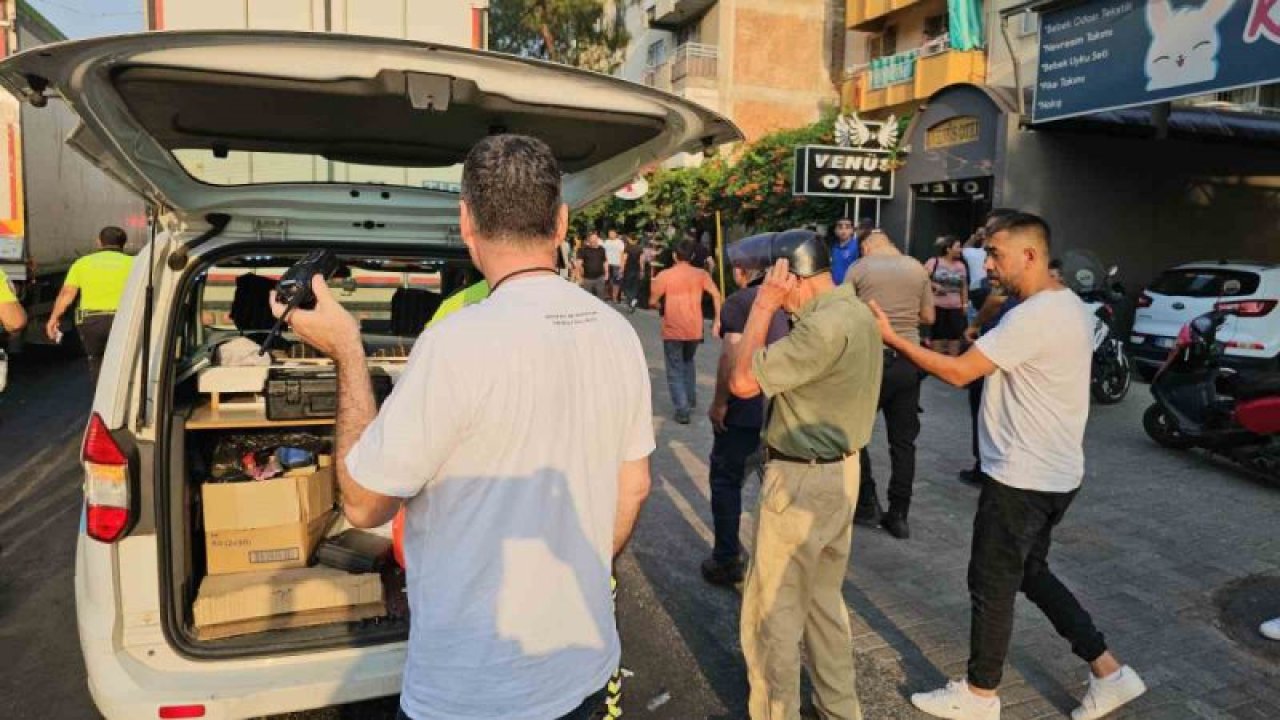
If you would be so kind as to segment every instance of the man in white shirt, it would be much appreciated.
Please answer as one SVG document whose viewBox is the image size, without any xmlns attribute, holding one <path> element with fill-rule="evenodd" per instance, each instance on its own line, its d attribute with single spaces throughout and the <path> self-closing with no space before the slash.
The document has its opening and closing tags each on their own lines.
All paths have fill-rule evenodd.
<svg viewBox="0 0 1280 720">
<path fill-rule="evenodd" d="M 536 138 L 497 134 L 475 145 L 463 166 L 460 233 L 492 294 L 430 327 L 418 339 L 403 374 L 380 411 L 376 411 L 357 322 L 334 299 L 321 279 L 313 283 L 319 301 L 314 311 L 295 311 L 289 318 L 295 332 L 334 360 L 340 385 L 335 436 L 336 467 L 345 517 L 358 528 L 386 524 L 403 504 L 407 509 L 404 546 L 412 627 L 400 703 L 404 719 L 445 720 L 586 718 L 599 707 L 621 654 L 610 592 L 611 561 L 628 539 L 650 483 L 648 457 L 654 448 L 648 370 L 639 339 L 621 315 L 555 273 L 555 252 L 567 229 L 567 209 L 560 199 L 560 170 L 549 148 Z"/>
<path fill-rule="evenodd" d="M 616 229 L 609 229 L 608 238 L 603 244 L 605 250 L 608 269 L 608 281 L 610 296 L 615 303 L 620 301 L 622 286 L 622 275 L 626 245 Z"/>
<path fill-rule="evenodd" d="M 951 720 L 999 720 L 1000 702 L 996 694 L 1010 642 L 1016 596 L 1020 590 L 1043 611 L 1077 656 L 1089 663 L 1092 672 L 1088 689 L 1072 720 L 1097 720 L 1142 694 L 1146 687 L 1136 673 L 1113 656 L 1089 615 L 1047 565 L 1052 529 L 1062 520 L 1081 484 L 1084 472 L 1083 437 L 1089 409 L 1092 319 L 1079 298 L 1053 281 L 1049 272 L 1049 227 L 1040 217 L 1019 212 L 991 224 L 986 270 L 1023 302 L 961 357 L 948 357 L 925 349 L 896 334 L 886 315 L 873 303 L 885 343 L 922 369 L 959 388 L 986 376 L 980 421 L 981 465 L 986 477 L 974 526 L 968 581 L 972 604 L 968 676 L 937 691 L 912 695 L 913 705 L 934 716 Z"/>
</svg>

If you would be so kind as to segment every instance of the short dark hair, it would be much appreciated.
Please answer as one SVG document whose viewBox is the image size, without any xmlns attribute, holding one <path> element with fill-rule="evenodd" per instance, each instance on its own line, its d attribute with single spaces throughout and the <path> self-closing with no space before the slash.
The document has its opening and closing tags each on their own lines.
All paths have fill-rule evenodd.
<svg viewBox="0 0 1280 720">
<path fill-rule="evenodd" d="M 510 134 L 500 134 L 487 137 L 476 144 L 469 153 L 463 167 L 461 197 L 466 204 L 479 235 L 486 239 L 517 244 L 529 244 L 549 238 L 555 234 L 558 213 L 561 205 L 561 170 L 549 146 L 534 137 Z"/>
<path fill-rule="evenodd" d="M 127 235 L 124 230 L 116 226 L 106 226 L 101 229 L 98 235 L 98 241 L 104 246 L 118 248 L 123 248 L 127 242 Z"/>
<path fill-rule="evenodd" d="M 1012 235 L 1023 235 L 1030 234 L 1042 243 L 1046 252 L 1050 251 L 1052 246 L 1050 227 L 1047 222 L 1039 216 L 1031 213 L 1018 212 L 1000 219 L 998 228 L 990 230 L 992 235 L 998 232 L 1006 232 Z"/>
<path fill-rule="evenodd" d="M 689 261 L 693 259 L 697 249 L 697 245 L 695 241 L 686 239 L 677 243 L 673 252 L 679 260 Z"/>
<path fill-rule="evenodd" d="M 936 251 L 939 256 L 942 256 L 946 254 L 952 246 L 958 243 L 962 243 L 961 239 L 957 236 L 953 235 L 945 235 L 938 238 L 936 242 Z"/>
</svg>

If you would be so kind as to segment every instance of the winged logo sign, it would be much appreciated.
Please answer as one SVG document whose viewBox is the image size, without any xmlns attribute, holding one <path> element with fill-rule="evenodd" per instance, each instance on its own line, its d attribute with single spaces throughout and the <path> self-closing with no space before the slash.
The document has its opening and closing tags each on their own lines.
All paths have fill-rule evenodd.
<svg viewBox="0 0 1280 720">
<path fill-rule="evenodd" d="M 835 121 L 835 140 L 837 146 L 847 148 L 891 150 L 897 148 L 900 132 L 898 119 L 893 115 L 883 122 L 863 121 L 856 112 L 850 115 L 839 115 Z"/>
</svg>

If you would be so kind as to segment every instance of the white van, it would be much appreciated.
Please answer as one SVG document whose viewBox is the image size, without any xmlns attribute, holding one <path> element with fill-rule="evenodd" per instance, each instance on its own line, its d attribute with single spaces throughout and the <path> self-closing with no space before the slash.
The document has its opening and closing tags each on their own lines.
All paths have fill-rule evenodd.
<svg viewBox="0 0 1280 720">
<path fill-rule="evenodd" d="M 263 338 L 262 308 L 236 303 L 240 277 L 257 274 L 269 279 L 313 248 L 332 248 L 351 272 L 333 285 L 361 318 L 372 358 L 393 366 L 404 357 L 423 318 L 403 315 L 392 297 L 405 287 L 440 296 L 469 266 L 456 226 L 459 167 L 471 145 L 491 132 L 534 134 L 550 144 L 563 166 L 565 200 L 577 208 L 678 152 L 698 152 L 741 138 L 731 122 L 690 102 L 613 78 L 510 56 L 388 39 L 272 32 L 180 32 L 112 37 L 45 46 L 0 62 L 0 80 L 10 92 L 39 106 L 60 95 L 83 121 L 68 141 L 94 162 L 155 205 L 158 231 L 135 265 L 111 335 L 83 447 L 86 498 L 76 559 L 77 621 L 92 697 L 108 719 L 255 717 L 391 695 L 399 691 L 409 623 L 401 615 L 200 640 L 193 626 L 193 603 L 205 571 L 200 492 L 210 445 L 229 434 L 263 428 L 325 434 L 329 424 L 268 421 L 259 409 L 213 412 L 197 385 L 203 369 L 218 362 L 212 348 L 229 337 Z M 283 343 L 292 358 L 308 355 L 287 333 Z M 256 185 L 242 185 L 251 165 Z"/>
</svg>

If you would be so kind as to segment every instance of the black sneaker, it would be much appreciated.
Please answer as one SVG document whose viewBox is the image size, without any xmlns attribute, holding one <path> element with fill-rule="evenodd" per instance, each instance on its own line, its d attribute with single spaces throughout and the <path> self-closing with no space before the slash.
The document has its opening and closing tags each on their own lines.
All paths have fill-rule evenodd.
<svg viewBox="0 0 1280 720">
<path fill-rule="evenodd" d="M 745 552 L 730 562 L 721 562 L 712 557 L 705 559 L 701 565 L 701 573 L 705 581 L 713 585 L 731 587 L 743 581 L 746 567 Z"/>
<path fill-rule="evenodd" d="M 898 539 L 909 539 L 910 533 L 906 514 L 892 510 L 884 514 L 881 520 L 881 525 L 889 534 Z"/>
<path fill-rule="evenodd" d="M 688 411 L 677 411 L 675 414 L 675 421 L 680 424 L 687 425 L 691 423 L 691 413 Z"/>
<path fill-rule="evenodd" d="M 883 513 L 878 497 L 873 496 L 871 500 L 867 500 L 860 498 L 855 511 L 854 520 L 855 524 L 867 527 L 876 527 L 881 524 Z"/>
</svg>

